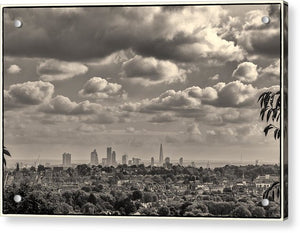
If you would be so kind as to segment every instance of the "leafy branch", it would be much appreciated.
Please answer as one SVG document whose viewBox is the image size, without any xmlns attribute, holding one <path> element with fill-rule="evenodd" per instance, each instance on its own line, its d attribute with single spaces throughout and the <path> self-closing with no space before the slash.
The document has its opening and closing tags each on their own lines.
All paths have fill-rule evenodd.
<svg viewBox="0 0 300 233">
<path fill-rule="evenodd" d="M 280 121 L 281 109 L 281 95 L 280 91 L 275 92 L 269 91 L 263 93 L 259 96 L 258 101 L 260 104 L 261 109 L 260 113 L 260 117 L 262 121 L 266 121 L 268 124 L 264 129 L 265 136 L 267 136 L 270 130 L 273 130 L 275 140 L 280 138 L 281 132 L 281 128 L 274 125 L 275 122 L 279 122 Z M 269 123 L 270 122 L 274 122 L 273 123 Z"/>
</svg>

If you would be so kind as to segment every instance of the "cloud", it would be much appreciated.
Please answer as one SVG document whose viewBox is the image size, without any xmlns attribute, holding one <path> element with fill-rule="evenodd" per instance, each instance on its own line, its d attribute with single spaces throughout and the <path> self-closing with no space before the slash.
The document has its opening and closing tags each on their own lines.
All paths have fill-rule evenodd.
<svg viewBox="0 0 300 233">
<path fill-rule="evenodd" d="M 40 63 L 37 68 L 37 74 L 40 75 L 41 80 L 46 81 L 57 81 L 62 80 L 69 79 L 81 74 L 85 74 L 88 70 L 88 67 L 80 63 L 76 62 L 71 62 L 61 61 L 53 59 L 49 59 L 42 62 Z"/>
<path fill-rule="evenodd" d="M 257 79 L 258 75 L 257 69 L 257 65 L 256 65 L 251 62 L 244 62 L 240 64 L 239 64 L 232 74 L 232 77 L 239 80 L 243 82 L 247 82 L 248 83 L 253 82 Z"/>
<path fill-rule="evenodd" d="M 58 95 L 46 103 L 45 103 L 39 108 L 41 112 L 56 114 L 68 115 L 72 115 L 89 114 L 96 113 L 103 109 L 101 105 L 92 103 L 91 104 L 88 100 L 78 103 L 72 101 L 67 97 L 60 95 Z"/>
<path fill-rule="evenodd" d="M 250 106 L 254 103 L 256 95 L 258 91 L 257 88 L 254 87 L 250 84 L 243 84 L 242 82 L 238 81 L 234 81 L 229 83 L 225 84 L 219 89 L 218 94 L 218 99 L 215 103 L 215 105 L 225 107 L 233 107 Z M 219 85 L 222 85 L 222 83 L 219 83 Z"/>
<path fill-rule="evenodd" d="M 132 49 L 137 54 L 146 57 L 153 57 L 164 60 L 169 59 L 182 62 L 206 62 L 223 64 L 229 61 L 239 61 L 244 58 L 243 50 L 237 45 L 219 36 L 219 26 L 230 19 L 226 10 L 219 6 L 208 7 L 204 6 L 185 6 L 152 7 L 128 7 L 77 8 L 77 11 L 46 8 L 42 9 L 35 9 L 9 8 L 5 9 L 5 25 L 4 29 L 5 53 L 10 56 L 51 58 L 70 61 L 85 61 L 107 57 L 116 52 L 122 50 Z M 26 26 L 26 30 L 17 30 L 12 26 L 15 15 L 19 16 Z M 55 18 L 55 22 L 48 19 Z M 18 38 L 22 38 L 21 42 Z"/>
<path fill-rule="evenodd" d="M 279 83 L 280 77 L 280 61 L 281 60 L 277 59 L 275 61 L 268 66 L 262 69 L 261 69 L 259 73 L 260 73 L 259 78 L 262 82 L 266 83 L 267 81 L 274 85 Z"/>
<path fill-rule="evenodd" d="M 95 66 L 102 66 L 114 64 L 119 64 L 124 62 L 128 60 L 127 52 L 123 50 L 122 50 L 115 52 L 103 58 L 93 60 L 87 63 L 88 65 Z"/>
<path fill-rule="evenodd" d="M 219 74 L 217 74 L 208 78 L 210 80 L 219 80 Z"/>
<path fill-rule="evenodd" d="M 190 118 L 197 118 L 200 116 L 204 117 L 208 112 L 206 111 L 216 111 L 210 107 L 230 107 L 235 108 L 246 107 L 250 107 L 256 102 L 257 94 L 263 91 L 263 89 L 259 90 L 250 84 L 244 84 L 239 81 L 234 81 L 226 84 L 221 82 L 211 87 L 202 88 L 198 86 L 189 87 L 183 90 L 176 91 L 174 90 L 167 90 L 157 97 L 150 99 L 145 99 L 139 102 L 132 102 L 126 103 L 120 106 L 120 110 L 131 112 L 151 113 L 154 114 L 164 112 L 171 112 L 176 113 L 175 116 Z M 151 119 L 154 121 L 159 119 L 161 117 L 155 116 Z"/>
<path fill-rule="evenodd" d="M 122 87 L 120 84 L 114 83 L 110 83 L 106 80 L 100 77 L 94 77 L 90 79 L 84 84 L 83 89 L 80 90 L 79 93 L 80 96 L 85 97 L 96 99 L 107 99 L 107 98 L 119 96 L 119 97 L 126 98 L 127 95 L 126 95 L 125 91 L 121 91 Z"/>
<path fill-rule="evenodd" d="M 240 32 L 237 36 L 237 44 L 244 48 L 248 53 L 248 59 L 258 59 L 262 57 L 266 58 L 274 58 L 279 57 L 280 53 L 280 18 L 279 5 L 277 6 L 273 5 L 265 10 L 257 10 L 249 11 L 246 15 L 244 24 Z M 262 24 L 261 18 L 266 15 L 270 15 L 270 24 Z"/>
<path fill-rule="evenodd" d="M 198 121 L 202 121 L 209 125 L 222 126 L 229 124 L 239 124 L 252 122 L 254 119 L 258 119 L 258 113 L 256 109 L 247 109 L 243 108 L 239 109 L 235 108 L 219 108 L 213 107 L 211 106 L 210 108 L 206 107 L 201 115 L 195 116 L 195 117 Z"/>
<path fill-rule="evenodd" d="M 98 126 L 86 124 L 82 124 L 76 129 L 84 133 L 89 133 L 87 134 L 94 133 L 98 133 L 99 131 L 102 132 L 106 129 L 105 125 L 98 125 Z"/>
<path fill-rule="evenodd" d="M 200 132 L 199 125 L 196 123 L 192 123 L 194 124 L 189 125 L 187 129 L 187 133 L 191 135 L 202 135 L 201 130 Z"/>
<path fill-rule="evenodd" d="M 176 82 L 184 82 L 186 79 L 186 71 L 177 67 L 177 65 L 169 61 L 158 60 L 153 57 L 147 57 L 145 58 L 137 55 L 129 60 L 123 63 L 122 67 L 123 73 L 123 78 L 127 79 L 140 84 L 146 86 L 163 83 L 167 83 L 168 84 Z"/>
<path fill-rule="evenodd" d="M 91 124 L 111 124 L 119 121 L 118 117 L 113 113 L 104 111 L 90 116 L 85 119 L 84 120 L 85 123 Z"/>
<path fill-rule="evenodd" d="M 92 103 L 87 100 L 78 103 L 69 99 L 69 98 L 64 96 L 58 95 L 47 102 L 39 106 L 38 110 L 44 113 L 60 115 L 69 117 L 64 119 L 66 120 L 79 121 L 88 124 L 109 124 L 120 121 L 119 118 L 120 114 L 118 111 L 114 111 L 114 109 L 110 109 L 101 105 L 96 103 Z"/>
<path fill-rule="evenodd" d="M 130 133 L 135 133 L 136 131 L 137 130 L 133 127 L 127 127 L 125 130 L 125 132 Z"/>
<path fill-rule="evenodd" d="M 14 64 L 10 66 L 7 70 L 8 73 L 11 74 L 16 74 L 20 72 L 21 70 L 21 68 L 17 65 Z"/>
<path fill-rule="evenodd" d="M 5 109 L 7 109 L 17 107 L 22 107 L 28 105 L 38 105 L 49 100 L 52 96 L 54 92 L 54 87 L 51 83 L 47 82 L 39 81 L 32 82 L 28 81 L 29 82 L 15 84 L 11 85 L 8 90 L 4 90 L 4 103 Z"/>
<path fill-rule="evenodd" d="M 150 122 L 155 123 L 162 123 L 171 122 L 175 121 L 174 115 L 173 115 L 169 113 L 161 113 L 163 114 L 158 114 L 154 116 L 150 119 Z"/>
</svg>

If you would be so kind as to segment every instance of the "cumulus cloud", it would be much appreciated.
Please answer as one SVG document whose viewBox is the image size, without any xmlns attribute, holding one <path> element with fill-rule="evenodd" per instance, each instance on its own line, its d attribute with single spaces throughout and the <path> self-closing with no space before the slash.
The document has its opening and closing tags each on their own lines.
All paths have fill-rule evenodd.
<svg viewBox="0 0 300 233">
<path fill-rule="evenodd" d="M 185 82 L 186 77 L 186 72 L 184 69 L 180 69 L 177 65 L 169 61 L 158 60 L 153 57 L 147 57 L 145 58 L 137 55 L 129 60 L 123 63 L 122 67 L 123 73 L 123 77 L 127 79 L 145 86 L 163 83 Z"/>
<path fill-rule="evenodd" d="M 194 62 L 209 61 L 213 63 L 225 63 L 229 61 L 241 60 L 244 56 L 243 50 L 232 42 L 220 37 L 218 29 L 219 25 L 229 20 L 228 12 L 220 6 L 200 7 L 196 6 L 190 7 L 171 6 L 167 7 L 141 7 L 137 8 L 129 7 L 80 8 L 76 11 L 69 10 L 62 14 L 62 9 L 5 9 L 5 53 L 12 56 L 41 57 L 72 61 L 97 59 L 106 57 L 120 50 L 131 49 L 138 54 L 147 57 L 155 57 L 159 59 L 169 59 L 184 62 Z M 16 14 L 21 17 L 26 25 L 26 30 L 15 30 L 12 23 Z M 48 18 L 55 18 L 55 22 L 50 22 Z M 22 38 L 21 42 L 18 38 Z"/>
<path fill-rule="evenodd" d="M 67 97 L 60 95 L 58 95 L 46 103 L 40 106 L 40 111 L 48 113 L 57 114 L 70 115 L 74 115 L 87 114 L 96 113 L 100 110 L 102 110 L 102 106 L 98 104 L 90 103 L 88 100 L 78 103 L 72 101 Z"/>
<path fill-rule="evenodd" d="M 76 118 L 66 118 L 70 120 L 75 120 L 89 124 L 110 124 L 119 121 L 119 112 L 107 108 L 99 104 L 89 102 L 88 100 L 83 101 L 78 103 L 69 99 L 69 98 L 64 96 L 58 95 L 47 102 L 39 106 L 39 111 L 45 113 L 74 117 Z"/>
<path fill-rule="evenodd" d="M 21 69 L 18 65 L 12 64 L 14 65 L 10 65 L 10 66 L 7 70 L 8 73 L 11 74 L 16 74 L 20 72 L 21 70 Z"/>
<path fill-rule="evenodd" d="M 43 81 L 57 81 L 62 80 L 69 79 L 81 74 L 85 74 L 88 70 L 88 67 L 80 63 L 76 62 L 71 62 L 61 61 L 53 59 L 49 59 L 40 63 L 37 68 L 37 73 Z"/>
<path fill-rule="evenodd" d="M 218 99 L 215 103 L 215 105 L 219 106 L 228 107 L 232 107 L 249 106 L 253 104 L 255 100 L 256 95 L 258 91 L 257 88 L 254 87 L 250 84 L 243 84 L 242 82 L 238 81 L 234 81 L 229 83 L 225 84 L 219 89 L 218 94 Z"/>
<path fill-rule="evenodd" d="M 232 74 L 232 77 L 239 80 L 243 82 L 247 82 L 248 83 L 253 82 L 257 79 L 258 75 L 257 69 L 257 65 L 256 65 L 251 62 L 244 62 L 240 64 L 239 64 Z"/>
<path fill-rule="evenodd" d="M 175 112 L 177 116 L 181 116 L 189 118 L 196 118 L 199 116 L 207 114 L 208 106 L 225 107 L 230 107 L 234 108 L 252 106 L 256 100 L 257 94 L 264 90 L 259 90 L 250 84 L 244 84 L 239 81 L 234 81 L 226 84 L 221 82 L 212 87 L 200 88 L 202 87 L 196 86 L 190 87 L 183 90 L 176 91 L 174 90 L 168 90 L 157 97 L 150 99 L 145 99 L 139 102 L 134 103 L 130 102 L 122 105 L 120 107 L 123 111 L 147 113 L 156 113 L 168 111 L 171 112 Z M 153 117 L 154 120 L 159 118 Z"/>
<path fill-rule="evenodd" d="M 154 116 L 150 119 L 150 122 L 157 123 L 162 123 L 171 122 L 175 121 L 175 119 L 174 115 L 173 115 L 169 113 L 161 113 L 163 114 L 158 114 Z"/>
<path fill-rule="evenodd" d="M 248 59 L 258 59 L 261 57 L 268 57 L 270 58 L 279 57 L 280 53 L 280 18 L 279 5 L 271 5 L 268 9 L 264 10 L 255 10 L 249 11 L 246 15 L 244 24 L 237 36 L 237 43 L 243 47 L 247 51 L 248 55 Z M 261 17 L 269 15 L 271 20 L 269 24 L 262 24 Z"/>
<path fill-rule="evenodd" d="M 94 77 L 90 79 L 84 84 L 83 89 L 80 90 L 79 93 L 80 96 L 85 97 L 96 99 L 106 99 L 112 97 L 118 96 L 124 98 L 126 97 L 126 93 L 123 91 L 121 91 L 122 87 L 120 84 L 115 83 L 111 83 L 104 79 L 100 77 Z"/>
<path fill-rule="evenodd" d="M 54 87 L 51 83 L 47 82 L 39 81 L 32 82 L 28 81 L 29 82 L 15 84 L 11 85 L 8 90 L 4 90 L 4 103 L 5 109 L 7 109 L 15 107 L 20 107 L 28 105 L 38 105 L 49 100 L 52 96 L 54 92 Z"/>
</svg>

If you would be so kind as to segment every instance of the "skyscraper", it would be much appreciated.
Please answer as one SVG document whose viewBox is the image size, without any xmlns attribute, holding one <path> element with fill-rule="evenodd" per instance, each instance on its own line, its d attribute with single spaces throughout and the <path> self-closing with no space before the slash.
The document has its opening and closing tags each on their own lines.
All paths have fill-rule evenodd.
<svg viewBox="0 0 300 233">
<path fill-rule="evenodd" d="M 183 158 L 182 156 L 179 160 L 179 165 L 182 166 L 183 166 Z"/>
<path fill-rule="evenodd" d="M 151 166 L 154 166 L 154 157 L 151 157 Z"/>
<path fill-rule="evenodd" d="M 112 148 L 111 147 L 107 147 L 107 161 L 106 161 L 108 166 L 110 166 L 112 162 Z"/>
<path fill-rule="evenodd" d="M 91 152 L 91 159 L 90 164 L 93 165 L 98 165 L 98 155 L 96 151 L 96 149 L 93 149 L 95 150 Z"/>
<path fill-rule="evenodd" d="M 127 165 L 127 161 L 128 157 L 125 153 L 122 157 L 122 163 L 123 165 Z"/>
<path fill-rule="evenodd" d="M 71 165 L 71 154 L 69 153 L 63 153 L 62 157 L 63 159 L 63 167 L 70 167 Z"/>
<path fill-rule="evenodd" d="M 102 158 L 102 166 L 107 166 L 107 158 Z"/>
<path fill-rule="evenodd" d="M 116 158 L 116 153 L 114 150 L 112 153 L 112 160 L 111 164 L 114 165 L 118 164 L 117 163 Z"/>
<path fill-rule="evenodd" d="M 160 144 L 160 150 L 159 161 L 160 165 L 162 165 L 164 161 L 163 160 L 163 151 L 162 144 Z"/>
</svg>

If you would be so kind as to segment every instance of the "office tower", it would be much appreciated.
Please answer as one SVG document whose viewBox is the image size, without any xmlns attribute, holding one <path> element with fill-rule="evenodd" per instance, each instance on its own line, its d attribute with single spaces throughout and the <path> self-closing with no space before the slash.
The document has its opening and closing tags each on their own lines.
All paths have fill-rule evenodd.
<svg viewBox="0 0 300 233">
<path fill-rule="evenodd" d="M 140 163 L 141 159 L 137 158 L 132 158 L 132 164 L 137 166 L 141 164 Z"/>
<path fill-rule="evenodd" d="M 107 164 L 109 167 L 112 163 L 112 148 L 111 147 L 107 147 Z"/>
<path fill-rule="evenodd" d="M 183 166 L 183 158 L 182 156 L 179 160 L 179 165 L 182 166 Z"/>
<path fill-rule="evenodd" d="M 195 162 L 193 162 L 195 161 L 191 162 L 191 166 L 194 167 L 195 167 Z"/>
<path fill-rule="evenodd" d="M 165 164 L 168 164 L 166 165 L 170 164 L 170 159 L 171 158 L 167 157 L 165 159 Z"/>
<path fill-rule="evenodd" d="M 163 163 L 163 151 L 162 144 L 160 144 L 160 149 L 159 162 L 161 166 Z"/>
<path fill-rule="evenodd" d="M 107 158 L 102 158 L 102 166 L 107 166 Z"/>
<path fill-rule="evenodd" d="M 154 166 L 154 157 L 151 157 L 151 166 Z"/>
<path fill-rule="evenodd" d="M 116 153 L 114 150 L 112 153 L 112 165 L 116 165 L 117 164 L 116 157 Z"/>
<path fill-rule="evenodd" d="M 96 151 L 96 149 L 93 149 L 95 150 L 91 152 L 91 159 L 90 164 L 93 165 L 98 165 L 98 155 Z"/>
<path fill-rule="evenodd" d="M 69 153 L 63 153 L 62 158 L 63 156 L 63 166 L 66 167 L 70 167 L 71 165 L 71 154 Z"/>
<path fill-rule="evenodd" d="M 132 160 L 129 160 L 128 163 L 129 166 L 133 165 L 132 164 Z"/>
<path fill-rule="evenodd" d="M 125 153 L 122 157 L 122 163 L 123 165 L 127 165 L 127 161 L 128 157 Z"/>
</svg>

